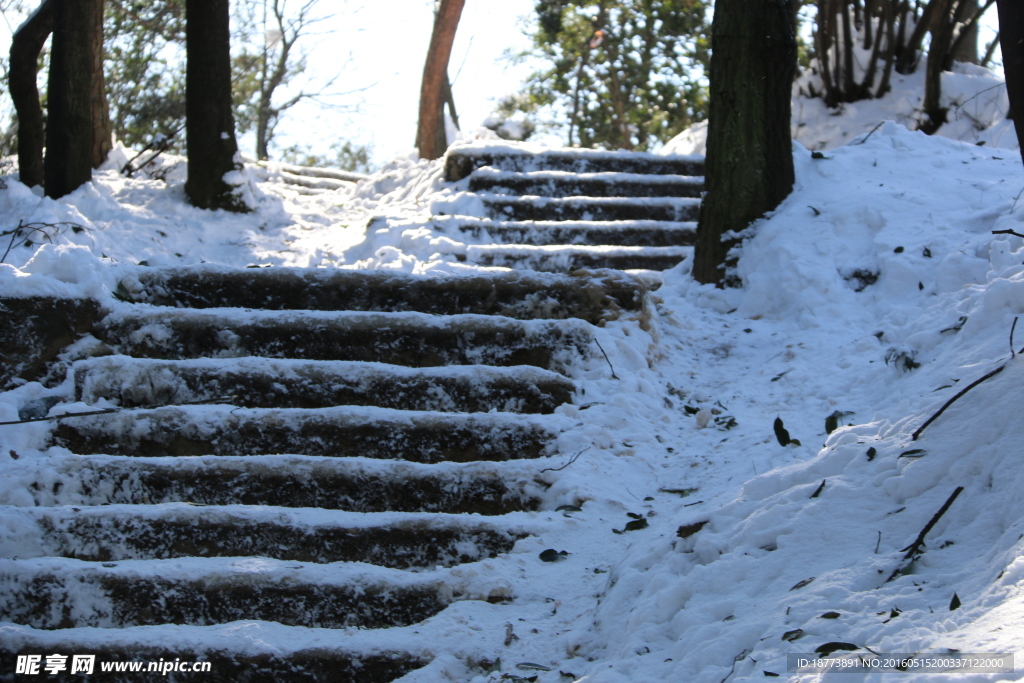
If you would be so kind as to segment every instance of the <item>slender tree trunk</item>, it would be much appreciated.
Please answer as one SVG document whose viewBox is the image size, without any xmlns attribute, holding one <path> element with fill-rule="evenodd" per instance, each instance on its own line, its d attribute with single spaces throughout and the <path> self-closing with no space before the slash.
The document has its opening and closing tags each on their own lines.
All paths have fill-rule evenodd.
<svg viewBox="0 0 1024 683">
<path fill-rule="evenodd" d="M 449 114 L 452 119 L 454 125 L 457 130 L 461 130 L 459 119 L 450 82 L 446 72 L 444 83 L 444 101 L 447 105 Z"/>
<path fill-rule="evenodd" d="M 755 4 L 745 0 L 717 0 L 713 18 L 709 121 L 705 175 L 705 193 L 699 217 L 693 268 L 693 277 L 700 283 L 726 284 L 727 254 L 736 241 L 723 239 L 725 232 L 742 230 L 766 212 L 774 209 L 791 192 L 794 178 L 790 124 L 792 83 L 796 68 L 797 48 L 791 0 L 764 0 Z"/>
<path fill-rule="evenodd" d="M 185 187 L 190 202 L 195 206 L 206 209 L 222 209 L 241 212 L 249 210 L 235 192 L 237 188 L 225 181 L 225 174 L 239 169 L 232 106 L 229 21 L 229 0 L 186 0 L 186 128 L 188 155 L 188 176 Z"/>
<path fill-rule="evenodd" d="M 417 145 L 420 157 L 424 159 L 438 159 L 446 150 L 447 144 L 441 145 L 437 134 L 439 117 L 443 126 L 442 110 L 444 102 L 444 83 L 447 78 L 447 70 L 455 35 L 464 5 L 465 0 L 441 0 L 441 4 L 436 16 L 422 79 L 417 138 Z"/>
<path fill-rule="evenodd" d="M 953 17 L 949 16 L 951 8 L 951 0 L 932 0 L 931 4 L 937 7 L 935 18 L 935 26 L 932 33 L 931 46 L 926 60 L 925 91 L 922 106 L 926 119 L 920 126 L 920 130 L 930 135 L 937 131 L 947 120 L 947 109 L 941 106 L 941 76 L 946 67 L 947 51 L 951 45 L 954 27 Z"/>
<path fill-rule="evenodd" d="M 97 168 L 105 162 L 112 147 L 112 125 L 109 113 L 109 105 L 107 100 L 104 67 L 103 43 L 104 39 L 103 30 L 104 0 L 98 0 L 99 10 L 96 14 L 93 29 L 93 87 L 91 100 L 92 108 L 93 130 L 92 167 Z"/>
<path fill-rule="evenodd" d="M 92 178 L 94 130 L 93 117 L 93 102 L 96 55 L 95 26 L 103 19 L 96 16 L 102 12 L 102 0 L 53 0 L 53 38 L 48 87 L 48 118 L 46 128 L 46 155 L 44 167 L 44 183 L 47 196 L 55 198 L 65 196 Z"/>
<path fill-rule="evenodd" d="M 1024 5 L 1018 0 L 997 0 L 997 7 L 999 23 L 999 38 L 1002 50 L 1004 70 L 1011 112 L 1018 141 L 1024 141 Z M 1020 147 L 1024 155 L 1024 142 Z"/>
<path fill-rule="evenodd" d="M 918 64 L 919 56 L 925 35 L 934 27 L 936 13 L 941 9 L 945 9 L 947 4 L 946 0 L 929 0 L 910 37 L 903 46 L 903 50 L 898 57 L 895 67 L 896 71 L 901 74 L 909 74 L 914 72 Z"/>
<path fill-rule="evenodd" d="M 43 46 L 53 27 L 53 0 L 43 0 L 33 15 L 14 33 L 10 50 L 9 89 L 18 116 L 18 153 L 20 181 L 29 187 L 42 186 L 44 182 L 43 157 L 44 139 L 43 115 L 36 83 L 38 58 Z"/>
</svg>

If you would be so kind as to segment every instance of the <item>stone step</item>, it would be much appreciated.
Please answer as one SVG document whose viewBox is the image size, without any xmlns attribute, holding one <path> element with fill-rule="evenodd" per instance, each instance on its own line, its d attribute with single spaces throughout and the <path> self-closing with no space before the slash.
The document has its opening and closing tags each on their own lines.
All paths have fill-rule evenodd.
<svg viewBox="0 0 1024 683">
<path fill-rule="evenodd" d="M 60 420 L 50 436 L 52 445 L 65 447 L 75 453 L 146 456 L 233 455 L 287 454 L 405 460 L 424 463 L 535 458 L 552 454 L 552 442 L 558 430 L 572 426 L 569 419 L 549 415 L 543 424 L 534 418 L 504 414 L 454 414 L 355 407 L 312 410 L 290 409 L 244 409 L 227 406 L 192 406 L 129 411 Z"/>
<path fill-rule="evenodd" d="M 589 325 L 581 321 L 520 320 L 478 315 L 433 316 L 417 313 L 384 313 L 297 311 L 249 311 L 237 309 L 183 310 L 179 309 L 119 306 L 118 311 L 102 319 L 93 333 L 117 353 L 139 357 L 169 359 L 258 356 L 263 357 L 376 362 L 417 367 L 484 364 L 501 366 L 528 365 L 566 373 L 574 364 L 589 356 L 592 337 Z"/>
<path fill-rule="evenodd" d="M 549 413 L 563 403 L 571 403 L 575 385 L 563 376 L 528 366 L 493 368 L 484 366 L 417 369 L 374 363 L 331 361 L 304 361 L 255 358 L 168 361 L 112 356 L 79 361 L 73 366 L 77 400 L 92 403 L 104 398 L 130 408 L 210 401 L 229 396 L 232 405 L 256 408 L 315 408 L 348 405 L 371 406 L 418 411 Z"/>
<path fill-rule="evenodd" d="M 537 271 L 566 272 L 582 268 L 612 268 L 622 270 L 669 270 L 689 257 L 692 252 L 692 247 L 627 247 L 605 246 L 547 246 L 543 247 L 519 245 L 471 245 L 466 247 L 465 254 L 458 255 L 461 260 L 483 266 L 496 267 L 523 268 Z"/>
<path fill-rule="evenodd" d="M 502 221 L 461 216 L 438 216 L 430 219 L 435 230 L 447 235 L 465 235 L 476 241 L 491 241 L 503 244 L 522 244 L 536 246 L 570 245 L 647 246 L 651 247 L 672 246 L 693 246 L 696 232 L 696 223 L 640 220 L 636 221 Z"/>
<path fill-rule="evenodd" d="M 158 560 L 193 557 L 256 557 L 307 563 L 359 562 L 398 569 L 448 567 L 490 558 L 510 551 L 517 540 L 528 535 L 523 531 L 457 516 L 391 513 L 370 514 L 320 510 L 241 506 L 202 506 L 176 503 L 162 505 L 76 507 L 6 509 L 0 516 L 9 533 L 3 544 L 16 549 L 18 558 L 54 556 L 97 562 L 116 562 L 130 560 Z"/>
<path fill-rule="evenodd" d="M 100 304 L 95 300 L 70 296 L 75 289 L 69 286 L 66 295 L 8 296 L 9 292 L 0 291 L 0 317 L 4 321 L 0 326 L 0 391 L 8 387 L 8 382 L 17 377 L 23 380 L 36 381 L 46 374 L 47 367 L 64 348 L 88 332 L 102 316 Z"/>
<path fill-rule="evenodd" d="M 89 653 L 95 655 L 94 674 L 104 683 L 136 683 L 146 676 L 160 676 L 169 681 L 201 679 L 215 683 L 274 683 L 281 681 L 312 683 L 323 681 L 342 683 L 387 683 L 430 663 L 429 655 L 376 650 L 358 651 L 335 646 L 319 646 L 283 652 L 266 644 L 256 652 L 189 644 L 185 645 L 161 643 L 160 636 L 139 637 L 139 642 L 126 645 L 110 643 L 107 639 L 128 630 L 144 631 L 147 627 L 119 629 L 108 635 L 108 629 L 93 629 L 103 640 L 66 635 L 67 631 L 30 631 L 24 635 L 18 634 L 13 645 L 0 644 L 0 665 L 4 672 L 14 672 L 18 654 L 62 653 Z M 179 673 L 172 668 L 176 663 L 181 666 L 199 665 L 195 678 L 188 678 L 188 669 L 179 669 Z M 0 673 L 0 681 L 15 681 L 14 677 Z M 113 664 L 109 671 L 101 673 L 101 663 Z M 45 674 L 43 659 L 38 670 Z"/>
<path fill-rule="evenodd" d="M 282 268 L 243 269 L 204 265 L 178 268 L 134 268 L 121 280 L 121 297 L 139 303 L 188 308 L 229 308 L 351 311 L 418 312 L 439 315 L 479 314 L 519 319 L 555 319 L 578 318 L 595 324 L 626 311 L 639 312 L 644 304 L 643 289 L 635 280 L 613 273 L 561 276 L 514 273 L 443 277 L 374 271 Z"/>
<path fill-rule="evenodd" d="M 553 220 L 566 221 L 619 221 L 646 220 L 680 222 L 697 220 L 701 200 L 692 198 L 558 198 L 526 196 L 522 197 L 488 194 L 479 194 L 480 198 L 493 219 L 527 221 Z"/>
<path fill-rule="evenodd" d="M 488 463 L 440 463 L 431 465 L 360 458 L 329 458 L 292 455 L 137 458 L 97 455 L 86 457 L 53 455 L 43 464 L 24 458 L 5 467 L 6 475 L 22 481 L 21 491 L 0 501 L 0 505 L 85 506 L 187 502 L 199 505 L 260 505 L 296 508 L 316 508 L 357 512 L 429 512 L 501 515 L 516 511 L 539 509 L 542 490 L 532 479 L 535 468 L 522 469 Z"/>
<path fill-rule="evenodd" d="M 168 635 L 181 630 L 205 632 L 224 627 L 159 626 L 160 633 L 153 633 L 154 627 L 131 627 L 123 629 L 67 629 L 44 631 L 11 625 L 5 626 L 3 638 L 0 642 L 0 681 L 31 680 L 14 674 L 18 655 L 43 655 L 38 671 L 45 676 L 45 655 L 56 653 L 67 655 L 68 671 L 74 654 L 95 655 L 92 674 L 80 680 L 96 679 L 104 683 L 137 683 L 149 676 L 156 680 L 200 680 L 211 683 L 315 683 L 322 680 L 337 683 L 388 683 L 430 663 L 430 655 L 390 650 L 394 646 L 362 650 L 351 648 L 347 637 L 345 646 L 319 644 L 295 648 L 290 641 L 306 629 L 273 625 L 276 640 L 260 641 L 250 636 L 254 624 L 250 623 L 244 634 L 239 634 L 237 625 L 228 625 L 235 633 L 210 635 L 216 643 L 194 642 L 195 636 L 168 643 Z M 193 675 L 182 668 L 175 672 L 172 666 L 184 667 L 195 663 L 200 666 Z M 113 664 L 110 671 L 101 671 L 104 663 Z M 266 630 L 270 624 L 259 624 Z"/>
<path fill-rule="evenodd" d="M 435 574 L 419 574 L 355 565 L 316 565 L 257 558 L 192 558 L 172 560 L 94 563 L 62 558 L 0 560 L 0 620 L 39 629 L 110 628 L 165 624 L 213 625 L 243 620 L 271 621 L 286 625 L 329 629 L 394 627 L 420 622 L 438 613 L 454 600 L 453 590 Z"/>
<path fill-rule="evenodd" d="M 554 197 L 700 197 L 703 191 L 703 178 L 677 175 L 647 175 L 632 173 L 576 173 L 564 171 L 548 171 L 514 172 L 485 167 L 476 170 L 469 176 L 469 191 L 474 192 L 490 192 L 498 194 L 525 195 Z"/>
<path fill-rule="evenodd" d="M 612 172 L 663 175 L 704 176 L 704 158 L 700 156 L 659 155 L 646 153 L 571 148 L 536 151 L 511 145 L 485 144 L 457 146 L 449 150 L 445 158 L 445 179 L 449 182 L 455 182 L 469 176 L 475 169 L 487 166 L 505 171 L 520 172 L 539 170 L 563 171 L 579 173 Z"/>
</svg>

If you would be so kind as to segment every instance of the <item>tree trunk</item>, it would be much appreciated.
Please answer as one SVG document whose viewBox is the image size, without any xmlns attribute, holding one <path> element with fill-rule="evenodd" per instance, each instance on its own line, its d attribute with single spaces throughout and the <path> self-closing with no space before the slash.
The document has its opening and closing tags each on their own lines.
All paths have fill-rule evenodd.
<svg viewBox="0 0 1024 683">
<path fill-rule="evenodd" d="M 704 195 L 698 225 L 693 270 L 693 277 L 700 283 L 726 284 L 726 257 L 735 240 L 723 240 L 724 233 L 742 230 L 766 212 L 774 209 L 791 191 L 794 179 L 790 123 L 792 85 L 796 67 L 797 47 L 791 0 L 767 0 L 753 4 L 746 0 L 717 0 L 713 19 L 709 119 Z"/>
<path fill-rule="evenodd" d="M 999 38 L 1002 50 L 1004 71 L 1011 112 L 1018 141 L 1024 141 L 1024 6 L 1017 0 L 997 0 L 997 6 L 999 25 Z M 1020 147 L 1024 155 L 1024 142 Z"/>
<path fill-rule="evenodd" d="M 91 100 L 92 106 L 93 131 L 92 164 L 93 168 L 97 168 L 105 162 L 112 147 L 112 126 L 109 113 L 104 72 L 103 35 L 103 10 L 104 0 L 97 0 L 100 9 L 96 14 L 96 22 L 93 28 L 93 88 Z"/>
<path fill-rule="evenodd" d="M 926 62 L 925 87 L 922 109 L 927 118 L 918 126 L 920 130 L 930 135 L 936 132 L 947 120 L 947 109 L 941 106 L 941 76 L 946 67 L 947 53 L 952 41 L 955 20 L 950 16 L 951 0 L 931 0 L 931 5 L 938 7 L 931 42 Z"/>
<path fill-rule="evenodd" d="M 943 0 L 929 0 L 910 37 L 904 45 L 895 66 L 896 72 L 905 75 L 914 73 L 918 65 L 920 53 L 925 35 L 934 27 L 936 14 L 940 8 L 945 9 L 947 3 Z"/>
<path fill-rule="evenodd" d="M 48 86 L 48 118 L 46 128 L 46 155 L 44 167 L 44 183 L 47 196 L 55 198 L 67 195 L 91 179 L 93 164 L 93 102 L 96 55 L 95 26 L 102 21 L 102 0 L 53 0 L 53 39 Z"/>
<path fill-rule="evenodd" d="M 962 63 L 978 63 L 979 59 L 978 52 L 978 27 L 976 22 L 972 22 L 968 25 L 963 27 L 963 32 L 955 43 L 952 58 Z M 978 0 L 961 0 L 960 5 L 965 8 L 964 15 L 968 21 L 979 12 L 980 8 Z"/>
<path fill-rule="evenodd" d="M 444 103 L 443 83 L 447 78 L 447 69 L 457 28 L 463 8 L 465 0 L 441 0 L 441 4 L 436 16 L 422 79 L 417 138 L 417 144 L 420 157 L 424 159 L 436 159 L 443 155 L 447 145 L 440 145 L 437 133 L 439 117 L 443 126 L 442 108 Z"/>
<path fill-rule="evenodd" d="M 39 7 L 13 35 L 10 52 L 9 85 L 11 97 L 18 117 L 18 156 L 20 180 L 28 187 L 41 186 L 44 182 L 43 158 L 44 138 L 43 115 L 36 83 L 37 77 L 38 58 L 43 46 L 53 27 L 53 0 L 43 0 Z"/>
<path fill-rule="evenodd" d="M 235 135 L 232 105 L 229 20 L 229 0 L 186 0 L 186 128 L 188 159 L 188 176 L 185 187 L 189 200 L 194 206 L 205 209 L 222 209 L 241 212 L 250 210 L 235 192 L 237 188 L 225 181 L 225 174 L 241 169 L 236 157 L 238 150 Z"/>
</svg>

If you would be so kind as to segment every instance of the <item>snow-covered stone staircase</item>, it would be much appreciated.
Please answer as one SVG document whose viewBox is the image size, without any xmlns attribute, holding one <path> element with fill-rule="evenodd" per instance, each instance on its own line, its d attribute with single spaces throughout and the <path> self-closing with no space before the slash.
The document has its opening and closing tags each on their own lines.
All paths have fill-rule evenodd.
<svg viewBox="0 0 1024 683">
<path fill-rule="evenodd" d="M 465 250 L 457 255 L 466 262 L 486 266 L 503 266 L 542 271 L 569 272 L 578 268 L 665 270 L 673 267 L 691 254 L 703 183 L 703 158 L 578 149 L 560 149 L 538 152 L 512 146 L 474 145 L 450 149 L 445 161 L 445 180 L 456 182 L 468 178 L 468 189 L 478 201 L 461 200 L 455 207 L 476 206 L 478 215 L 435 216 L 431 223 L 438 233 L 466 242 Z"/>
<path fill-rule="evenodd" d="M 433 655 L 414 626 L 462 600 L 502 604 L 516 597 L 481 573 L 451 573 L 458 565 L 499 557 L 526 536 L 544 534 L 544 524 L 527 513 L 540 507 L 545 485 L 535 459 L 558 454 L 556 438 L 574 422 L 554 410 L 574 398 L 573 370 L 594 355 L 594 326 L 611 319 L 646 316 L 645 288 L 637 280 L 614 273 L 516 273 L 444 278 L 334 270 L 194 268 L 139 269 L 126 276 L 87 340 L 76 344 L 71 366 L 77 401 L 121 407 L 111 413 L 61 419 L 49 434 L 50 444 L 68 449 L 34 473 L 29 462 L 18 471 L 33 502 L 3 509 L 4 546 L 19 550 L 0 559 L 0 612 L 6 653 L 97 654 L 100 661 L 207 660 L 213 665 L 205 681 L 389 681 L 428 663 Z M 141 680 L 131 672 L 107 675 L 103 680 Z"/>
</svg>

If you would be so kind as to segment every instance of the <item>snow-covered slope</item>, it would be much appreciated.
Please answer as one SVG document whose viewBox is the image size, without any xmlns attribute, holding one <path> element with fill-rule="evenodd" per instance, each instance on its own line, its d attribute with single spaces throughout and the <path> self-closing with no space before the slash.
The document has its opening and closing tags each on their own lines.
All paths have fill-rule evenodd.
<svg viewBox="0 0 1024 683">
<path fill-rule="evenodd" d="M 794 84 L 792 108 L 792 134 L 797 141 L 811 150 L 829 149 L 847 144 L 859 135 L 875 129 L 885 121 L 894 121 L 914 130 L 923 116 L 924 74 L 921 68 L 917 73 L 906 75 L 892 73 L 892 89 L 881 98 L 841 104 L 837 109 L 828 109 L 820 98 L 808 96 L 812 89 L 822 90 L 812 74 L 805 74 Z M 1005 117 L 1010 107 L 1004 81 L 989 70 L 972 64 L 954 63 L 954 71 L 942 73 L 941 106 L 947 109 L 947 121 L 935 135 L 969 143 L 1004 148 L 1018 148 L 1018 143 L 1012 122 Z M 660 152 L 667 154 L 705 154 L 707 123 L 702 122 L 685 131 L 665 145 Z"/>
</svg>

